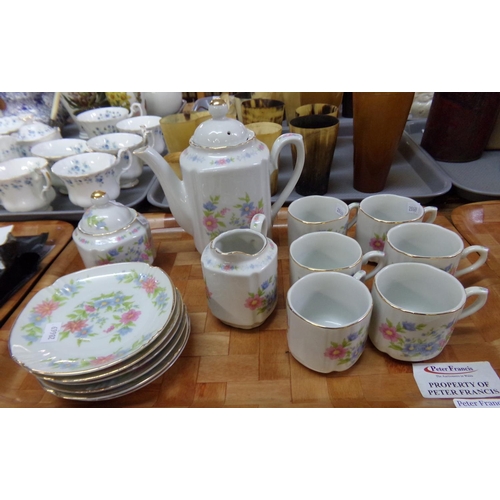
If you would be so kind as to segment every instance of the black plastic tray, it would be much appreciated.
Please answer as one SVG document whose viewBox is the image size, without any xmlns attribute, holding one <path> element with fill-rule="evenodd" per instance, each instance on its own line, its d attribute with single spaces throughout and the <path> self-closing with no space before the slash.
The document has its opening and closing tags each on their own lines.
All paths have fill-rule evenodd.
<svg viewBox="0 0 500 500">
<path fill-rule="evenodd" d="M 422 203 L 426 203 L 438 196 L 445 194 L 451 189 L 452 185 L 450 178 L 441 170 L 437 164 L 413 139 L 408 133 L 404 132 L 385 187 L 381 193 L 390 193 L 410 197 Z M 371 195 L 371 193 L 363 193 L 353 188 L 353 119 L 343 118 L 340 121 L 339 134 L 331 171 L 329 187 L 326 195 L 338 198 L 346 202 L 359 201 Z M 278 180 L 278 195 L 272 197 L 273 203 L 292 175 L 293 167 L 291 148 L 286 146 L 282 151 L 280 158 L 280 168 Z M 148 203 L 168 211 L 169 206 L 159 183 L 156 179 L 147 195 Z M 294 189 L 287 200 L 286 205 L 301 197 Z"/>
<path fill-rule="evenodd" d="M 469 162 L 459 163 L 436 161 L 439 167 L 450 179 L 458 195 L 469 201 L 486 201 L 500 198 L 500 151 L 484 151 L 480 159 Z M 420 145 L 425 127 L 426 120 L 412 122 L 407 124 L 406 129 L 411 138 L 419 145 Z"/>
</svg>

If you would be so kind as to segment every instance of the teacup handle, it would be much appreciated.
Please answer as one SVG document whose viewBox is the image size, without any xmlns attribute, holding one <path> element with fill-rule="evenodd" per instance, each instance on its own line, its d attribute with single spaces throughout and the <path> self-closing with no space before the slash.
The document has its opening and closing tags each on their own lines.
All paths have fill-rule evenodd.
<svg viewBox="0 0 500 500">
<path fill-rule="evenodd" d="M 153 131 L 146 128 L 145 125 L 141 125 L 141 129 L 143 140 L 146 144 L 146 146 L 153 148 L 154 148 L 154 140 Z"/>
<path fill-rule="evenodd" d="M 356 272 L 352 277 L 357 280 L 362 282 L 366 281 L 367 278 L 368 280 L 366 272 L 363 270 L 359 270 L 361 271 Z"/>
<path fill-rule="evenodd" d="M 376 262 L 377 264 L 375 268 L 366 275 L 365 280 L 369 279 L 376 275 L 385 265 L 385 253 L 381 251 L 369 251 L 363 255 L 362 260 L 362 265 L 366 264 L 370 261 Z"/>
<path fill-rule="evenodd" d="M 424 207 L 424 220 L 421 222 L 430 223 L 434 223 L 435 219 L 436 219 L 438 210 L 437 207 L 431 206 L 427 206 L 429 207 Z"/>
<path fill-rule="evenodd" d="M 465 274 L 473 271 L 484 265 L 488 257 L 489 249 L 486 247 L 479 245 L 473 245 L 463 250 L 460 261 L 465 258 L 470 254 L 475 252 L 479 254 L 479 258 L 471 265 L 463 269 L 459 270 L 455 273 L 455 277 L 459 277 Z"/>
<path fill-rule="evenodd" d="M 350 218 L 352 212 L 356 211 L 355 213 L 349 221 L 346 227 L 346 231 L 350 229 L 357 221 L 360 204 L 360 203 L 355 202 L 348 205 L 348 213 Z"/>
<path fill-rule="evenodd" d="M 469 316 L 474 313 L 481 309 L 486 303 L 489 291 L 487 288 L 481 287 L 473 286 L 465 289 L 466 297 L 477 296 L 476 300 L 470 305 L 465 308 L 460 315 L 458 319 L 462 319 Z"/>
<path fill-rule="evenodd" d="M 251 229 L 264 235 L 266 235 L 268 230 L 268 226 L 267 219 L 264 214 L 257 214 L 253 216 L 253 217 L 250 224 L 250 229 Z"/>
<path fill-rule="evenodd" d="M 143 116 L 144 114 L 144 112 L 142 106 L 138 103 L 136 102 L 131 105 L 130 110 L 129 117 L 136 116 Z M 138 113 L 138 114 L 135 113 L 139 112 Z"/>
<path fill-rule="evenodd" d="M 293 174 L 277 199 L 271 207 L 271 223 L 295 187 L 303 170 L 305 158 L 305 152 L 303 138 L 301 134 L 291 133 L 286 134 L 283 134 L 275 141 L 271 150 L 270 157 L 273 167 L 277 166 L 280 153 L 284 146 L 291 144 L 295 145 L 297 152 L 297 158 L 296 163 L 293 168 Z"/>
<path fill-rule="evenodd" d="M 120 168 L 120 171 L 118 175 L 118 178 L 131 167 L 132 161 L 132 154 L 130 150 L 126 148 L 122 148 L 118 150 L 117 155 L 116 165 L 118 165 L 123 158 L 124 154 L 128 154 L 128 160 L 126 166 Z"/>
<path fill-rule="evenodd" d="M 42 188 L 42 193 L 46 192 L 52 187 L 52 183 L 49 175 L 45 168 L 40 169 L 36 171 L 41 174 L 44 178 L 45 182 Z"/>
</svg>

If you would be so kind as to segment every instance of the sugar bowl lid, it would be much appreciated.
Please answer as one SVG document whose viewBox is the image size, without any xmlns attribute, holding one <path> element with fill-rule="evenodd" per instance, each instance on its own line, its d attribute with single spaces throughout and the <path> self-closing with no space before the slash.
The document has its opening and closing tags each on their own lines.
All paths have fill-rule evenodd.
<svg viewBox="0 0 500 500">
<path fill-rule="evenodd" d="M 195 131 L 193 136 L 190 140 L 190 145 L 196 147 L 207 149 L 220 149 L 238 146 L 248 142 L 254 138 L 254 132 L 246 128 L 244 124 L 232 118 L 226 117 L 229 107 L 225 100 L 220 98 L 214 98 L 209 105 L 209 111 L 212 115 L 212 119 L 202 122 Z"/>
<path fill-rule="evenodd" d="M 118 202 L 109 200 L 108 195 L 103 191 L 94 191 L 91 196 L 93 203 L 85 212 L 78 225 L 78 229 L 83 233 L 90 235 L 103 235 L 112 233 L 123 229 L 131 224 L 134 220 L 136 215 L 135 211 Z"/>
</svg>

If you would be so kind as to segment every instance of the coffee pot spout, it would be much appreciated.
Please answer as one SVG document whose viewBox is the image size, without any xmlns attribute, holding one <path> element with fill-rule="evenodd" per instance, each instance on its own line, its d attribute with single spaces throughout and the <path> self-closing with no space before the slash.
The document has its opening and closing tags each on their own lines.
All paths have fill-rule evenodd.
<svg viewBox="0 0 500 500">
<path fill-rule="evenodd" d="M 189 203 L 185 183 L 177 177 L 175 172 L 164 158 L 152 147 L 150 145 L 134 150 L 133 154 L 137 156 L 147 165 L 149 165 L 158 179 L 166 198 L 173 216 L 181 227 L 188 233 L 193 235 L 193 215 Z"/>
</svg>

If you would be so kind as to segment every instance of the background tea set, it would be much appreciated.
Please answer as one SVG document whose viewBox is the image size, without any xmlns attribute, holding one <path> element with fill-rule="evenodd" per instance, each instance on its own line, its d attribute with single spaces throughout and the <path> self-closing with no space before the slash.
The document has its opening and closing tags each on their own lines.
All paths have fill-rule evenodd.
<svg viewBox="0 0 500 500">
<path fill-rule="evenodd" d="M 86 267 L 130 261 L 154 264 L 151 231 L 141 214 L 114 201 L 137 177 L 126 177 L 133 164 L 150 166 L 158 180 L 178 224 L 193 237 L 200 258 L 209 309 L 216 318 L 230 326 L 251 331 L 265 322 L 276 308 L 278 279 L 278 248 L 272 237 L 272 224 L 293 189 L 302 196 L 287 207 L 290 286 L 286 296 L 288 346 L 294 358 L 308 368 L 323 373 L 348 370 L 359 360 L 369 337 L 377 349 L 401 361 L 425 361 L 438 356 L 448 342 L 457 321 L 482 309 L 489 291 L 482 287 L 463 287 L 458 278 L 485 264 L 489 249 L 477 245 L 465 249 L 460 236 L 435 224 L 437 207 L 424 207 L 413 198 L 392 194 L 376 194 L 383 190 L 410 111 L 415 101 L 415 93 L 353 93 L 354 133 L 353 183 L 356 190 L 370 195 L 352 204 L 326 194 L 338 135 L 339 113 L 344 93 L 329 93 L 337 103 L 318 101 L 318 93 L 241 93 L 199 100 L 186 112 L 145 116 L 142 106 L 96 108 L 76 115 L 75 122 L 90 139 L 65 139 L 81 149 L 64 158 L 61 148 L 51 157 L 56 139 L 31 146 L 32 155 L 1 162 L 0 171 L 19 161 L 24 175 L 39 176 L 36 192 L 51 192 L 50 174 L 61 180 L 73 203 L 87 209 L 73 236 Z M 290 147 L 294 165 L 293 174 L 280 193 L 277 184 L 281 150 Z M 471 266 L 458 270 L 459 263 L 473 252 L 480 256 Z M 355 228 L 355 238 L 346 234 Z M 178 111 L 185 105 L 180 97 Z M 348 112 L 347 100 L 341 107 Z M 371 289 L 365 283 L 373 278 Z M 41 197 L 48 201 L 53 193 Z M 26 185 L 35 184 L 34 176 Z M 50 172 L 44 172 L 51 160 Z"/>
</svg>

